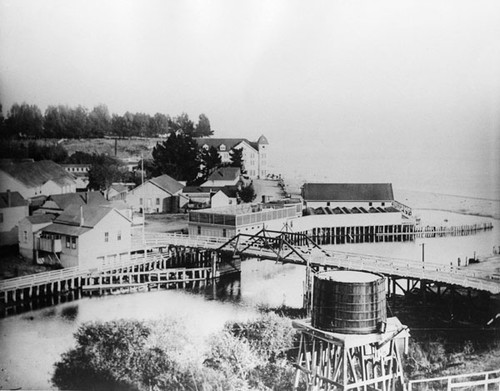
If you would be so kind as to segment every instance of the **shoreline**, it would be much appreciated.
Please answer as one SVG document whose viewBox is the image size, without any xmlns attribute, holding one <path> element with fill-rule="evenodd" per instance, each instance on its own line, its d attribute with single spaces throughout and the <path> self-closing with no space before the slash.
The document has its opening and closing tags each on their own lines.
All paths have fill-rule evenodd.
<svg viewBox="0 0 500 391">
<path fill-rule="evenodd" d="M 415 190 L 399 188 L 393 185 L 394 199 L 404 204 L 415 210 L 430 210 L 448 212 L 466 215 L 475 216 L 500 220 L 500 199 L 495 199 L 442 193 L 438 193 L 430 191 Z M 285 192 L 291 196 L 300 196 L 301 192 L 300 189 L 303 183 L 295 180 L 291 180 L 285 177 Z"/>
</svg>

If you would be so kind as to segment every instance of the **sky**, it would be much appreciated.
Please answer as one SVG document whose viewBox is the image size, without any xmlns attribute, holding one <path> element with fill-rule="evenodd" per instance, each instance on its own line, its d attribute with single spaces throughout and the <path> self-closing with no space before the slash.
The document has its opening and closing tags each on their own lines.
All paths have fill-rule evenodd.
<svg viewBox="0 0 500 391">
<path fill-rule="evenodd" d="M 500 197 L 500 2 L 496 0 L 358 0 L 299 1 L 293 0 L 185 0 L 84 0 L 0 0 L 0 97 L 5 113 L 14 102 L 36 104 L 44 111 L 48 105 L 65 104 L 90 108 L 100 103 L 106 104 L 112 113 L 136 112 L 163 113 L 174 116 L 186 111 L 195 122 L 199 114 L 206 113 L 218 137 L 244 137 L 254 141 L 263 133 L 276 151 L 274 164 L 287 172 L 338 180 L 394 180 L 406 187 L 420 181 L 437 191 L 446 180 L 453 185 L 442 188 L 443 192 L 461 192 L 460 175 L 467 175 L 468 195 Z M 483 188 L 473 195 L 478 181 Z"/>
</svg>

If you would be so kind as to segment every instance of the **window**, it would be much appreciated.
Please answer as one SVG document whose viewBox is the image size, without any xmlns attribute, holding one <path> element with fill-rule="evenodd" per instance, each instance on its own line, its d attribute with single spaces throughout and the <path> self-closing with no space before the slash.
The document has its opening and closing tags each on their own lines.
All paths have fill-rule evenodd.
<svg viewBox="0 0 500 391">
<path fill-rule="evenodd" d="M 109 242 L 109 232 L 105 232 L 104 235 L 104 240 L 105 242 Z"/>
<path fill-rule="evenodd" d="M 3 223 L 4 219 L 3 213 L 0 213 L 0 223 Z"/>
<path fill-rule="evenodd" d="M 382 202 L 381 205 L 384 206 L 385 206 L 385 202 Z"/>
<path fill-rule="evenodd" d="M 66 236 L 66 248 L 70 248 L 71 237 L 70 236 Z"/>
<path fill-rule="evenodd" d="M 225 229 L 224 228 L 222 233 L 223 237 L 226 237 L 227 235 L 227 230 Z"/>
<path fill-rule="evenodd" d="M 327 206 L 329 207 L 330 206 L 330 202 L 327 202 Z"/>
<path fill-rule="evenodd" d="M 117 233 L 117 240 L 120 241 L 122 236 L 121 231 L 120 229 Z"/>
<path fill-rule="evenodd" d="M 197 229 L 198 235 L 201 235 L 201 226 L 197 226 Z"/>
<path fill-rule="evenodd" d="M 76 237 L 71 237 L 71 245 L 72 249 L 76 249 Z"/>
<path fill-rule="evenodd" d="M 27 242 L 28 236 L 27 231 L 23 231 L 23 234 L 24 242 Z"/>
<path fill-rule="evenodd" d="M 372 206 L 374 204 L 371 202 L 369 202 L 369 206 Z"/>
<path fill-rule="evenodd" d="M 156 205 L 160 205 L 160 198 L 156 198 Z"/>
</svg>

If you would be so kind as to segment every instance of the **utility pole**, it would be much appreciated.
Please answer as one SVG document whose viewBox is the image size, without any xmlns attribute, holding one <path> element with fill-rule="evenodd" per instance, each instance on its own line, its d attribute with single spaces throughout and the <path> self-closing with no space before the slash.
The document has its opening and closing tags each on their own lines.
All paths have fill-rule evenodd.
<svg viewBox="0 0 500 391">
<path fill-rule="evenodd" d="M 424 268 L 425 257 L 425 253 L 424 251 L 425 247 L 425 243 L 421 243 L 420 245 L 422 248 L 422 254 L 421 258 L 422 262 L 422 268 Z"/>
</svg>

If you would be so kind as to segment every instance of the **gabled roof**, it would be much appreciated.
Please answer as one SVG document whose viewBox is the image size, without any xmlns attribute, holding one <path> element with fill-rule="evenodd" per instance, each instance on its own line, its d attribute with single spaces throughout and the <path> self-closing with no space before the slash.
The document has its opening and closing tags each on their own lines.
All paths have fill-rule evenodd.
<svg viewBox="0 0 500 391">
<path fill-rule="evenodd" d="M 210 193 L 211 189 L 210 187 L 192 186 L 185 186 L 182 191 L 184 194 L 191 193 Z"/>
<path fill-rule="evenodd" d="M 208 177 L 207 181 L 229 181 L 233 180 L 238 179 L 241 174 L 241 171 L 239 167 L 221 167 L 215 171 Z"/>
<path fill-rule="evenodd" d="M 71 205 L 66 208 L 60 216 L 55 219 L 54 223 L 79 226 L 85 227 L 92 228 L 107 215 L 113 211 L 113 209 L 108 207 L 103 206 L 77 205 Z"/>
<path fill-rule="evenodd" d="M 36 224 L 40 224 L 52 222 L 55 218 L 56 216 L 52 214 L 36 214 L 38 215 L 27 216 L 25 219 L 34 225 Z"/>
<path fill-rule="evenodd" d="M 237 186 L 223 186 L 219 191 L 223 192 L 227 197 L 232 198 L 237 198 L 238 188 Z"/>
<path fill-rule="evenodd" d="M 0 169 L 8 174 L 29 188 L 40 186 L 51 180 L 60 185 L 66 185 L 75 183 L 74 177 L 59 165 L 52 161 L 48 160 L 42 160 L 44 161 L 30 162 L 24 162 L 0 165 Z"/>
<path fill-rule="evenodd" d="M 251 142 L 247 139 L 243 138 L 194 138 L 200 148 L 205 145 L 209 147 L 213 146 L 219 150 L 221 145 L 225 145 L 227 152 L 233 148 L 242 142 L 245 142 L 252 147 L 258 151 L 257 143 Z"/>
<path fill-rule="evenodd" d="M 305 201 L 390 201 L 394 200 L 392 184 L 388 183 L 305 183 L 302 189 L 302 195 Z"/>
<path fill-rule="evenodd" d="M 71 193 L 51 195 L 47 198 L 46 202 L 53 201 L 59 208 L 64 210 L 71 205 L 104 205 L 108 203 L 108 202 L 100 192 L 96 191 L 90 191 L 92 192 L 78 193 Z"/>
<path fill-rule="evenodd" d="M 166 174 L 165 174 L 158 177 L 150 179 L 149 181 L 172 195 L 183 189 L 184 186 L 180 183 Z"/>
<path fill-rule="evenodd" d="M 115 183 L 117 184 L 112 184 L 109 189 L 112 190 L 116 191 L 118 193 L 126 192 L 128 191 L 128 187 L 126 185 L 119 183 Z"/>
<path fill-rule="evenodd" d="M 28 205 L 28 201 L 24 199 L 20 193 L 16 191 L 12 191 L 10 192 L 6 192 L 0 193 L 0 208 L 19 207 Z M 10 205 L 9 202 L 9 197 L 10 199 Z"/>
</svg>

